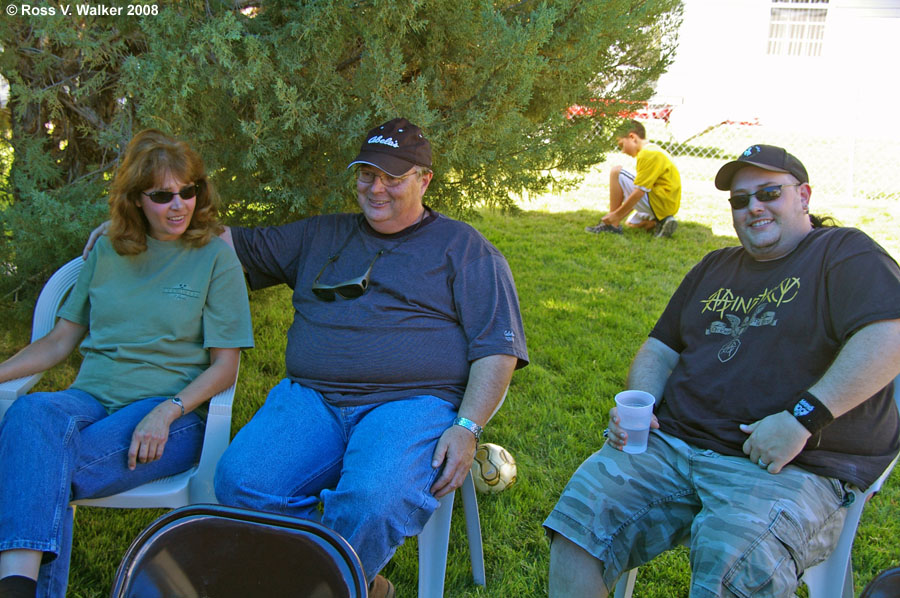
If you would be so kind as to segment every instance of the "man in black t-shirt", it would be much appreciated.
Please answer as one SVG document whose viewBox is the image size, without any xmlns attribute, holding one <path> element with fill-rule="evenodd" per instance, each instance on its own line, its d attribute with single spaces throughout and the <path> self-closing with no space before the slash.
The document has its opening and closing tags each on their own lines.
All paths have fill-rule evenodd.
<svg viewBox="0 0 900 598">
<path fill-rule="evenodd" d="M 826 558 L 836 543 L 845 515 L 845 482 L 867 488 L 897 455 L 899 420 L 890 382 L 900 371 L 900 270 L 894 260 L 867 236 L 855 229 L 827 227 L 809 213 L 810 189 L 807 172 L 798 159 L 781 148 L 756 144 L 718 171 L 716 188 L 730 191 L 733 225 L 742 246 L 711 252 L 686 276 L 631 365 L 627 387 L 652 393 L 658 400 L 647 452 L 632 456 L 621 451 L 628 439 L 612 409 L 607 444 L 579 467 L 545 524 L 551 539 L 550 596 L 605 596 L 621 573 L 642 564 L 686 538 L 691 540 L 691 596 L 792 596 L 802 571 Z"/>
</svg>

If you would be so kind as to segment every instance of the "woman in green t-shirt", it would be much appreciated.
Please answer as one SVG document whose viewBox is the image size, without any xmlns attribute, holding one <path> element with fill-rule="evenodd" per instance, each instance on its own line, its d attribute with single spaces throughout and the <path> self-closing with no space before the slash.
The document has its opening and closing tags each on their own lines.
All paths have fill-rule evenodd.
<svg viewBox="0 0 900 598">
<path fill-rule="evenodd" d="M 240 348 L 253 346 L 248 301 L 241 268 L 231 249 L 216 236 L 224 229 L 218 221 L 215 191 L 207 179 L 201 157 L 186 144 L 155 130 L 144 130 L 129 143 L 110 190 L 110 230 L 90 254 L 51 332 L 0 364 L 0 382 L 43 371 L 63 361 L 79 344 L 84 359 L 75 382 L 67 390 L 27 394 L 13 403 L 0 424 L 0 596 L 57 597 L 65 596 L 72 523 L 71 500 L 107 496 L 190 468 L 199 458 L 205 425 L 201 405 L 235 381 Z"/>
</svg>

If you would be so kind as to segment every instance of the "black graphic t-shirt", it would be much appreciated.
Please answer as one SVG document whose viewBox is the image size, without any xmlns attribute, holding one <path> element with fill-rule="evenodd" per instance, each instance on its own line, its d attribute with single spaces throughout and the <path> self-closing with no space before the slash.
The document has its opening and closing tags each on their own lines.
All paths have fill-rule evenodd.
<svg viewBox="0 0 900 598">
<path fill-rule="evenodd" d="M 711 252 L 687 274 L 650 335 L 681 354 L 667 382 L 658 415 L 662 430 L 693 444 L 740 457 L 746 436 L 739 428 L 740 423 L 750 423 L 793 406 L 799 394 L 818 382 L 851 334 L 875 321 L 900 318 L 900 266 L 879 246 L 860 230 L 849 228 L 814 229 L 789 256 L 769 262 L 756 262 L 740 246 Z M 899 420 L 890 385 L 812 437 L 793 463 L 815 473 L 869 487 L 897 453 Z"/>
</svg>

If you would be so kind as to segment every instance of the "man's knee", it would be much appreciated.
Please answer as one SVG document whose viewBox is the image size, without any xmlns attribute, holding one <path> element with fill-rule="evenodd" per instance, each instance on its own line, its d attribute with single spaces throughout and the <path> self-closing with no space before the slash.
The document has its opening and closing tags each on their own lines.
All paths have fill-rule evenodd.
<svg viewBox="0 0 900 598">
<path fill-rule="evenodd" d="M 240 506 L 241 485 L 239 481 L 240 477 L 236 470 L 233 459 L 229 458 L 229 451 L 226 450 L 217 465 L 214 477 L 214 490 L 217 500 L 222 504 L 234 506 Z"/>
<path fill-rule="evenodd" d="M 844 490 L 837 480 L 814 475 L 790 466 L 776 476 L 762 474 L 762 483 L 753 484 L 754 492 L 738 505 L 707 509 L 696 519 L 691 544 L 693 583 L 710 591 L 721 591 L 723 595 L 790 596 L 797 587 L 799 576 L 808 568 L 822 561 L 831 553 L 839 538 L 847 512 L 842 506 Z"/>
<path fill-rule="evenodd" d="M 784 511 L 778 511 L 771 522 L 760 522 L 756 529 L 737 513 L 733 521 L 719 525 L 707 521 L 692 541 L 691 552 L 692 583 L 719 596 L 736 596 L 785 597 L 792 596 L 799 583 L 799 577 L 809 557 L 808 553 L 808 539 L 799 525 Z M 734 526 L 746 527 L 740 531 L 735 530 Z"/>
<path fill-rule="evenodd" d="M 558 533 L 553 533 L 551 541 L 549 579 L 549 598 L 587 596 L 605 598 L 610 593 L 603 580 L 604 570 L 604 563 L 573 542 Z"/>
<path fill-rule="evenodd" d="M 265 482 L 266 467 L 264 462 L 251 459 L 244 451 L 236 450 L 233 443 L 221 457 L 217 465 L 214 477 L 214 490 L 217 500 L 221 503 L 226 505 L 250 508 L 263 508 L 256 497 L 270 491 Z"/>
<path fill-rule="evenodd" d="M 378 521 L 384 531 L 396 541 L 418 534 L 436 509 L 439 503 L 428 490 L 407 484 L 399 484 L 391 479 L 369 477 L 358 479 L 352 476 L 343 476 L 335 489 L 322 492 L 322 497 L 326 519 L 340 522 L 341 527 L 354 528 Z"/>
</svg>

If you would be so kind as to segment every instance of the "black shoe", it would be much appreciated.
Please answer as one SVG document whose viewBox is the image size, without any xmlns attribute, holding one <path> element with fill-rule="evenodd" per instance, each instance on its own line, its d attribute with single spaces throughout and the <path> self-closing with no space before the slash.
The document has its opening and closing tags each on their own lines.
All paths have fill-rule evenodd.
<svg viewBox="0 0 900 598">
<path fill-rule="evenodd" d="M 859 598 L 895 598 L 900 595 L 900 566 L 884 571 L 872 580 L 865 588 Z"/>
<path fill-rule="evenodd" d="M 659 238 L 670 238 L 677 228 L 678 224 L 673 216 L 669 216 L 658 222 L 657 223 L 654 230 L 654 237 Z"/>
<path fill-rule="evenodd" d="M 0 597 L 5 598 L 34 598 L 37 590 L 37 585 L 36 581 L 24 576 L 14 575 L 10 575 L 0 580 Z"/>
<path fill-rule="evenodd" d="M 615 226 L 603 223 L 594 226 L 586 227 L 585 230 L 587 232 L 597 234 L 606 232 L 607 233 L 613 233 L 622 235 L 623 231 L 621 226 Z"/>
</svg>

